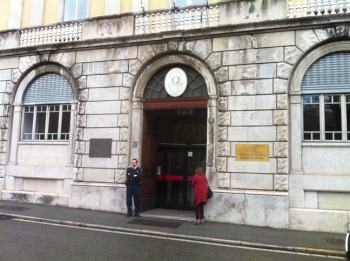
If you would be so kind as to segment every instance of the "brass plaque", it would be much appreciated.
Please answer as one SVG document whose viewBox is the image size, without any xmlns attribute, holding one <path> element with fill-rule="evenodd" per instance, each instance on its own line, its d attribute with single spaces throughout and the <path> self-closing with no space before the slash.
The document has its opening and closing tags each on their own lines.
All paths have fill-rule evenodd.
<svg viewBox="0 0 350 261">
<path fill-rule="evenodd" d="M 112 139 L 90 139 L 89 157 L 108 158 L 112 157 L 111 156 Z"/>
<path fill-rule="evenodd" d="M 247 161 L 264 162 L 268 162 L 269 160 L 269 145 L 267 144 L 236 144 L 236 161 Z"/>
</svg>

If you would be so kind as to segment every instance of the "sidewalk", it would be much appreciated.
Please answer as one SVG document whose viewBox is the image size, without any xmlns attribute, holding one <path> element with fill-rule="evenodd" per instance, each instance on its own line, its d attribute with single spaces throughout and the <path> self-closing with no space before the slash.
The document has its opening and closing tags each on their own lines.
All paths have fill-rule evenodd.
<svg viewBox="0 0 350 261">
<path fill-rule="evenodd" d="M 50 206 L 8 201 L 0 201 L 0 222 L 2 217 L 19 218 L 31 220 L 75 226 L 117 231 L 124 231 L 137 234 L 144 234 L 193 240 L 232 245 L 252 247 L 292 252 L 300 252 L 314 254 L 319 254 L 332 256 L 345 257 L 345 234 L 341 234 L 287 230 L 239 225 L 210 222 L 195 226 L 191 221 L 180 219 L 167 219 L 161 216 L 154 216 L 142 213 L 142 218 L 128 217 L 120 213 L 106 212 L 62 207 L 58 206 Z"/>
</svg>

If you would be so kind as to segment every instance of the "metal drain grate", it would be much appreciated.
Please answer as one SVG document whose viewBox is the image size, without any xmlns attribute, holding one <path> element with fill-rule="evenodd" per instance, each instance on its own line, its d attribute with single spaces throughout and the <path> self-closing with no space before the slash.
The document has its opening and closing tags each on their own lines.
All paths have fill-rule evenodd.
<svg viewBox="0 0 350 261">
<path fill-rule="evenodd" d="M 2 205 L 1 207 L 0 205 L 0 210 L 7 210 L 18 211 L 22 211 L 32 209 L 28 207 L 15 206 L 11 205 Z"/>
<path fill-rule="evenodd" d="M 334 238 L 324 238 L 326 239 L 326 243 L 332 245 L 343 246 L 345 245 L 345 241 L 344 239 Z"/>
<path fill-rule="evenodd" d="M 152 226 L 161 227 L 172 228 L 176 228 L 182 224 L 183 223 L 175 222 L 162 221 L 156 220 L 145 219 L 141 219 L 137 218 L 139 219 L 135 219 L 127 223 L 134 224 L 143 225 Z"/>
</svg>

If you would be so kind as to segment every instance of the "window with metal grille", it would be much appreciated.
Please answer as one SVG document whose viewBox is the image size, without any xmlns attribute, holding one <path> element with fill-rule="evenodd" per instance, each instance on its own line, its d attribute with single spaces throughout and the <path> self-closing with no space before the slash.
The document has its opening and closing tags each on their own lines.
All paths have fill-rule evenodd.
<svg viewBox="0 0 350 261">
<path fill-rule="evenodd" d="M 326 56 L 318 60 L 310 67 L 306 73 L 301 85 L 303 108 L 303 139 L 306 141 L 350 141 L 350 52 L 338 52 Z"/>
<path fill-rule="evenodd" d="M 63 76 L 55 74 L 46 74 L 34 80 L 25 92 L 23 100 L 24 105 L 23 109 L 22 140 L 53 140 L 57 141 L 62 140 L 69 140 L 70 123 L 71 113 L 71 107 L 70 103 L 72 98 L 72 93 L 71 88 L 67 80 Z"/>
</svg>

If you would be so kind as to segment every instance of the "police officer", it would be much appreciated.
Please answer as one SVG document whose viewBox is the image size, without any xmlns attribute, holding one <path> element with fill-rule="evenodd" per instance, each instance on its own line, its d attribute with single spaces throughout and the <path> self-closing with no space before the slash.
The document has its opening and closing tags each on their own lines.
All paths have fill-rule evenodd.
<svg viewBox="0 0 350 261">
<path fill-rule="evenodd" d="M 126 175 L 126 199 L 127 211 L 127 215 L 129 218 L 132 214 L 132 197 L 134 201 L 135 211 L 135 216 L 137 217 L 141 217 L 140 214 L 140 189 L 142 173 L 142 169 L 141 168 L 137 166 L 138 162 L 137 159 L 132 159 L 131 163 L 131 167 L 127 168 Z"/>
</svg>

